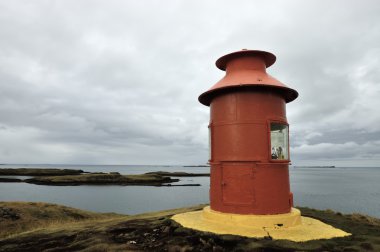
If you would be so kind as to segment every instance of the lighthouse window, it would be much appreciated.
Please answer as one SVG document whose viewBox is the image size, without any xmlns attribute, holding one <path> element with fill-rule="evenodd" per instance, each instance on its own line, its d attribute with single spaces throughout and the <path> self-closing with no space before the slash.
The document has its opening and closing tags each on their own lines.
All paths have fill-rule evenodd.
<svg viewBox="0 0 380 252">
<path fill-rule="evenodd" d="M 289 158 L 288 145 L 288 126 L 284 124 L 276 123 L 271 123 L 270 125 L 271 151 L 271 159 L 274 160 L 288 160 Z"/>
</svg>

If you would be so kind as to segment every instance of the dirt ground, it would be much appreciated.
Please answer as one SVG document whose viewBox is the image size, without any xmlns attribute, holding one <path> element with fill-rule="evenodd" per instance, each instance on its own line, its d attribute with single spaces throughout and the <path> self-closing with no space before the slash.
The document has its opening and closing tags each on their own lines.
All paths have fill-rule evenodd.
<svg viewBox="0 0 380 252">
<path fill-rule="evenodd" d="M 380 220 L 359 214 L 347 215 L 330 211 L 322 211 L 305 208 L 300 208 L 304 216 L 309 216 L 323 221 L 353 234 L 352 236 L 327 240 L 319 240 L 300 243 L 283 240 L 272 240 L 270 236 L 263 239 L 256 239 L 230 235 L 218 235 L 210 233 L 196 231 L 182 227 L 170 219 L 173 214 L 200 209 L 204 206 L 198 206 L 189 208 L 170 210 L 152 213 L 101 220 L 95 220 L 80 222 L 74 224 L 42 228 L 14 235 L 0 240 L 0 251 L 8 252 L 23 251 L 346 251 L 380 251 Z"/>
</svg>

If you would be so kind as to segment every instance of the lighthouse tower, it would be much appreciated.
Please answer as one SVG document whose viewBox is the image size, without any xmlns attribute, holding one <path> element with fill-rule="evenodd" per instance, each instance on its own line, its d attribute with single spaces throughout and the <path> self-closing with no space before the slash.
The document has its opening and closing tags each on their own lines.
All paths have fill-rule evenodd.
<svg viewBox="0 0 380 252">
<path fill-rule="evenodd" d="M 293 207 L 293 195 L 290 190 L 289 175 L 290 152 L 289 145 L 289 125 L 286 115 L 286 104 L 298 98 L 298 92 L 282 83 L 268 74 L 266 70 L 275 63 L 276 57 L 272 53 L 256 50 L 247 50 L 243 49 L 223 56 L 216 61 L 216 66 L 221 70 L 225 71 L 225 76 L 208 90 L 200 95 L 198 99 L 202 104 L 210 107 L 209 137 L 210 147 L 210 206 L 205 207 L 202 211 L 189 212 L 175 215 L 173 219 L 185 227 L 216 233 L 241 235 L 251 237 L 264 237 L 269 235 L 275 239 L 286 239 L 296 241 L 304 241 L 316 239 L 325 239 L 349 235 L 349 234 L 312 218 L 302 217 L 300 211 Z"/>
<path fill-rule="evenodd" d="M 268 52 L 252 50 L 243 50 L 223 56 L 216 61 L 216 66 L 226 72 L 225 76 L 207 91 L 199 96 L 199 101 L 206 106 L 210 106 L 210 122 L 209 127 L 211 154 L 209 162 L 211 166 L 210 206 L 212 210 L 228 213 L 245 214 L 259 214 L 263 215 L 289 213 L 293 203 L 293 197 L 290 191 L 288 165 L 290 161 L 289 148 L 289 127 L 286 115 L 286 103 L 290 102 L 297 98 L 298 93 L 266 73 L 266 68 L 270 67 L 275 61 L 276 57 Z"/>
</svg>

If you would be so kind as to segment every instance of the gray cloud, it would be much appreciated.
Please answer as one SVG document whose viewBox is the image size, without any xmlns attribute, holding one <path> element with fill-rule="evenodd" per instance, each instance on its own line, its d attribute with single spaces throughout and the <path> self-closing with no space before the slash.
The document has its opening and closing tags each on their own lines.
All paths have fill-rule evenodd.
<svg viewBox="0 0 380 252">
<path fill-rule="evenodd" d="M 299 91 L 301 97 L 287 106 L 288 118 L 291 128 L 292 160 L 294 164 L 306 164 L 379 165 L 380 85 L 380 46 L 380 5 L 375 1 L 270 1 L 241 1 L 237 2 L 219 1 L 175 1 L 165 5 L 158 1 L 42 1 L 0 1 L 0 163 L 93 163 L 116 164 L 189 164 L 206 163 L 208 154 L 207 126 L 208 122 L 208 108 L 198 103 L 197 97 L 221 78 L 224 74 L 214 66 L 214 62 L 220 55 L 244 48 L 267 50 L 277 54 L 278 60 L 267 72 Z"/>
</svg>

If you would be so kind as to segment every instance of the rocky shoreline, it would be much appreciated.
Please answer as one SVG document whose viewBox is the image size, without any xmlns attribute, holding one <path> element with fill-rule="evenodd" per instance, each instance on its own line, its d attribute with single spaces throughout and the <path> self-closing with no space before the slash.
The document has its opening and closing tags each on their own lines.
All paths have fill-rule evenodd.
<svg viewBox="0 0 380 252">
<path fill-rule="evenodd" d="M 172 172 L 159 171 L 155 172 L 149 172 L 144 174 L 151 175 L 169 176 L 180 177 L 209 177 L 210 175 L 210 173 L 196 173 L 178 172 Z"/>
<path fill-rule="evenodd" d="M 311 251 L 315 252 L 324 251 L 340 252 L 345 251 L 357 252 L 362 251 L 380 251 L 380 219 L 358 214 L 343 214 L 329 210 L 324 211 L 307 208 L 300 208 L 303 215 L 317 219 L 351 233 L 351 236 L 324 240 L 314 240 L 306 242 L 294 242 L 286 240 L 274 240 L 269 236 L 261 239 L 230 235 L 221 235 L 184 228 L 170 218 L 175 214 L 203 209 L 204 205 L 129 216 L 125 215 L 95 213 L 53 204 L 26 202 L 0 202 L 0 225 L 4 228 L 0 230 L 0 252 L 33 251 L 49 251 L 53 252 L 64 251 L 164 251 L 282 251 L 290 252 L 301 251 Z"/>
</svg>

